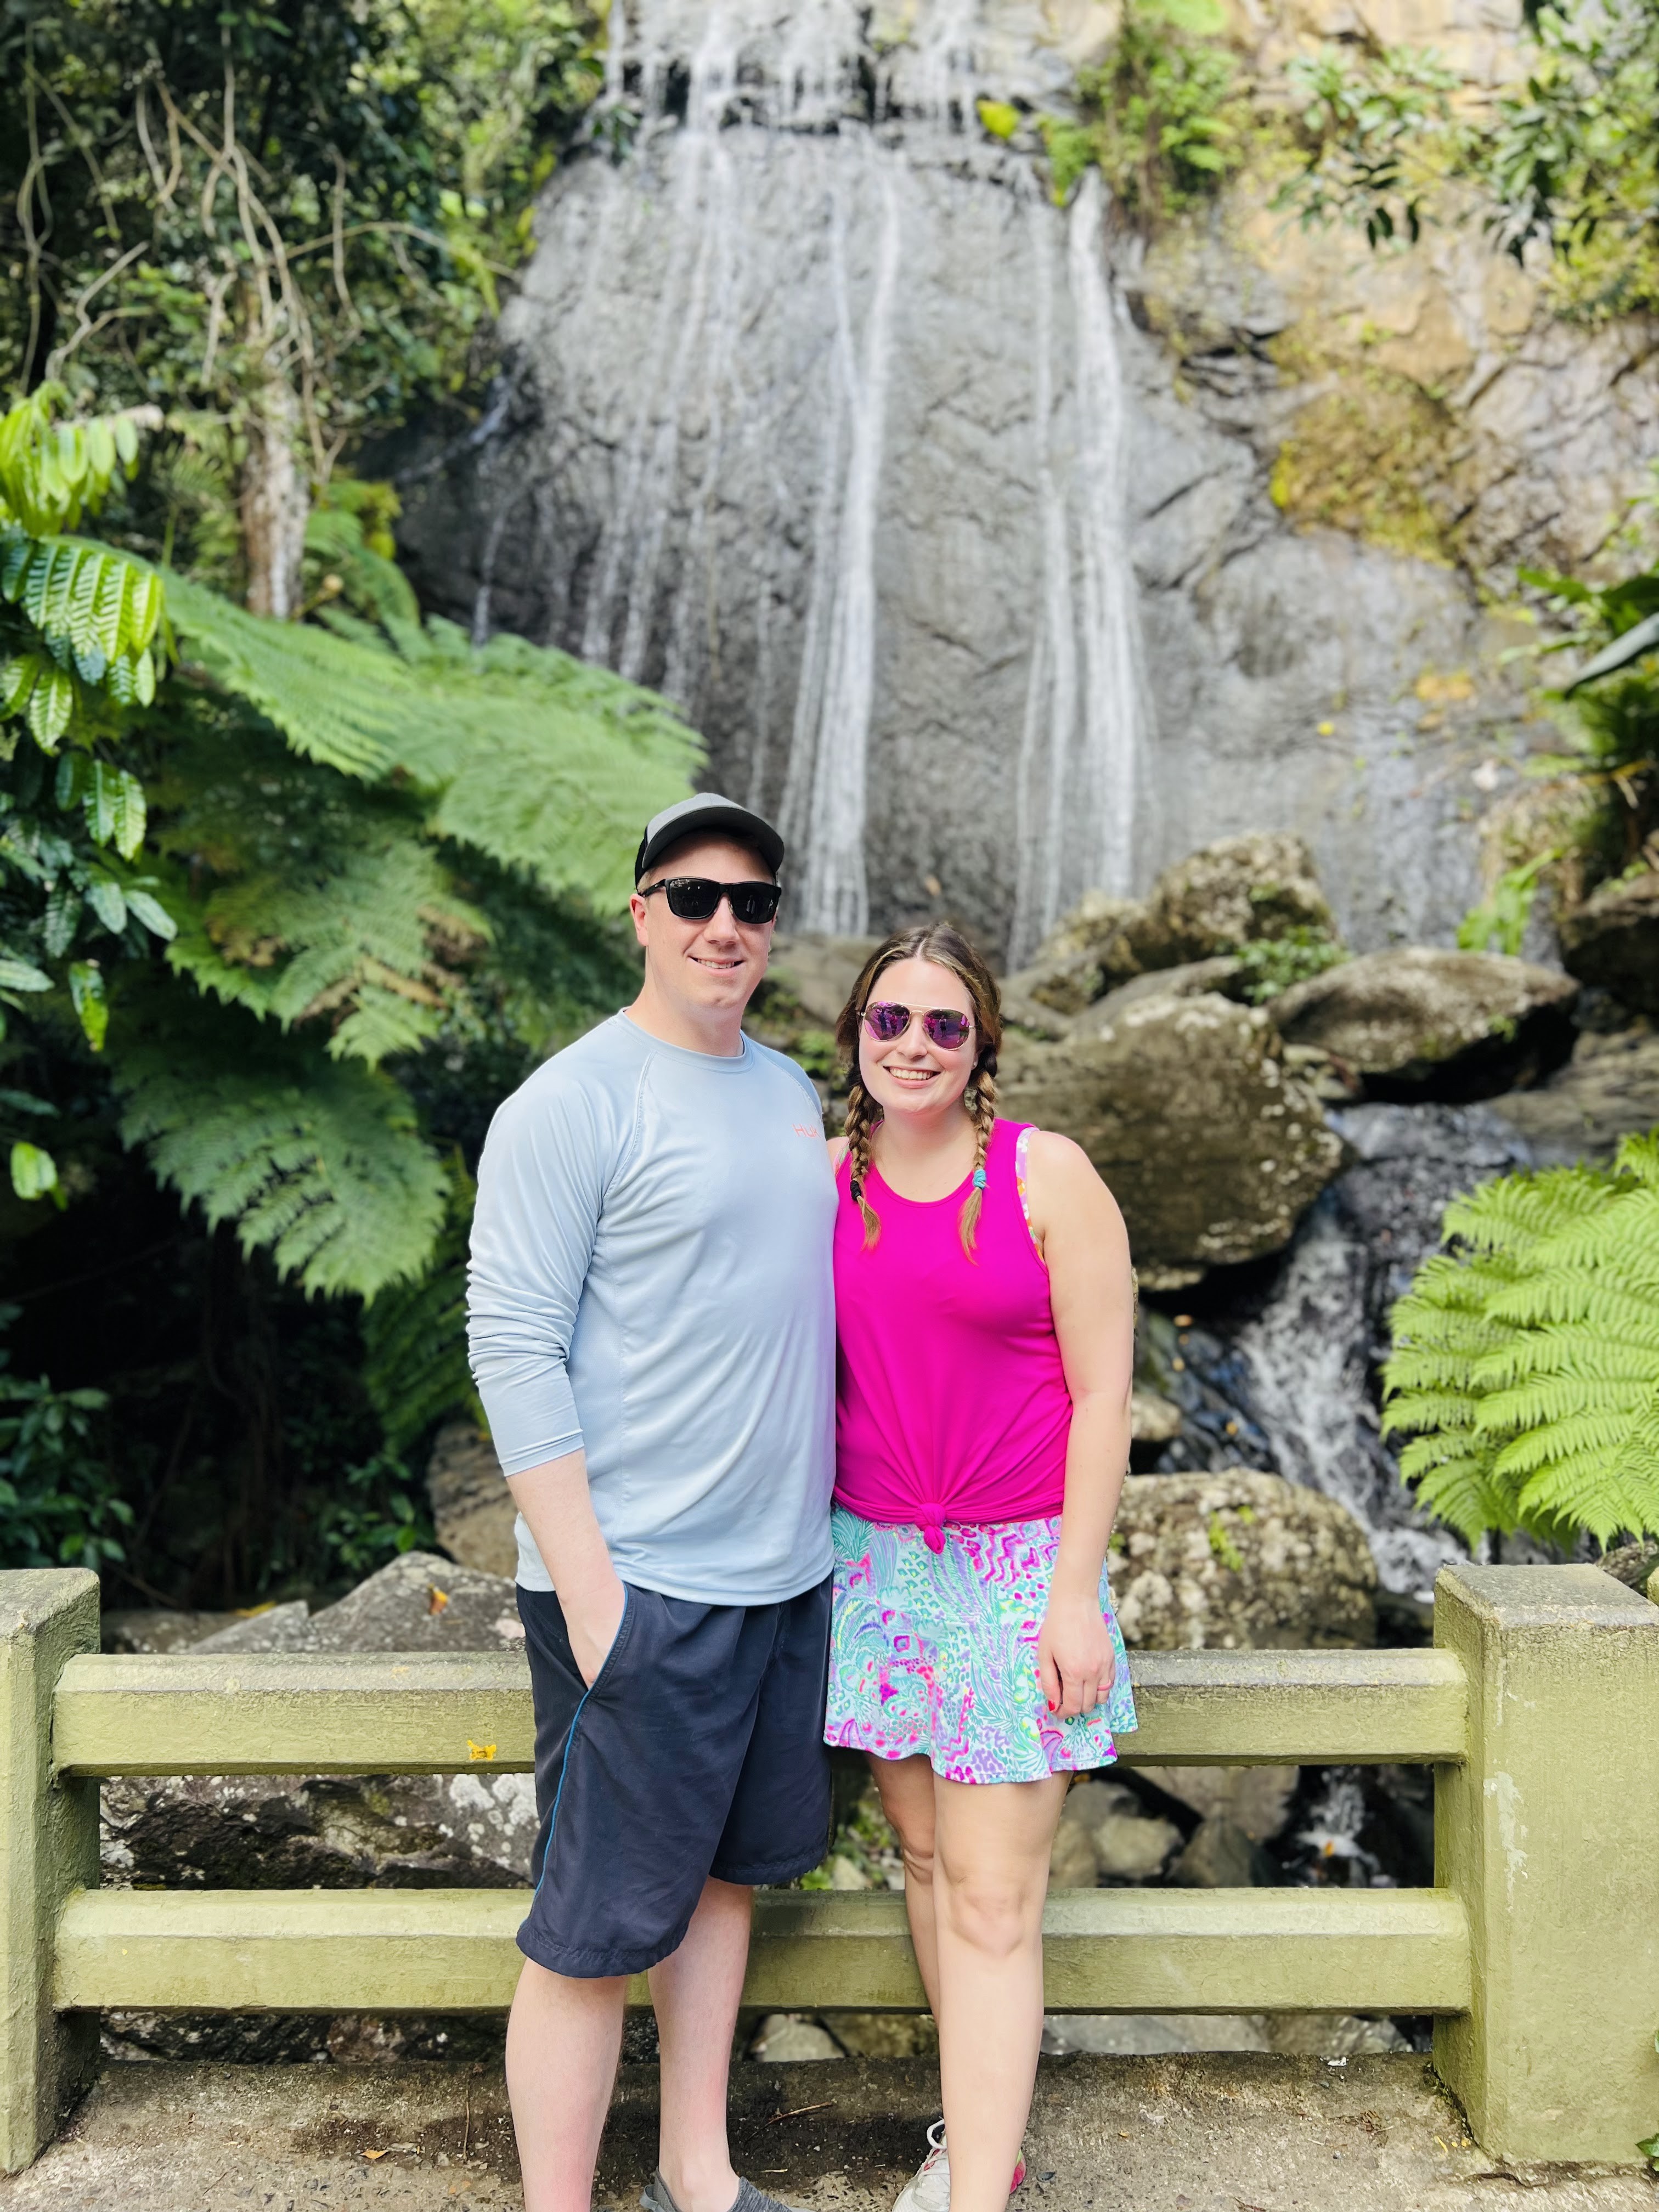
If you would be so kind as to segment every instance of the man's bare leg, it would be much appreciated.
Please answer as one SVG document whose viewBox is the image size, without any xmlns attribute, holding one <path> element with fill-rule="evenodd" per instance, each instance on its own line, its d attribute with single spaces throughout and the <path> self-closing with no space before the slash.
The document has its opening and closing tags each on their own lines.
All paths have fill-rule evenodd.
<svg viewBox="0 0 1659 2212">
<path fill-rule="evenodd" d="M 727 2100 L 730 2054 L 747 1960 L 752 1907 L 752 1890 L 709 1877 L 681 1946 L 649 1974 L 658 2026 L 660 2072 L 660 2172 L 678 2212 L 730 2212 L 740 2187 L 730 2156 L 727 2132 Z"/>
<path fill-rule="evenodd" d="M 610 2104 L 620 2048 L 626 1981 L 623 1977 L 588 1979 L 563 1977 L 527 1960 L 522 1968 L 509 2018 L 506 2051 L 506 2073 L 521 2166 L 526 2212 L 591 2212 L 593 2178 L 603 2127 Z"/>
</svg>

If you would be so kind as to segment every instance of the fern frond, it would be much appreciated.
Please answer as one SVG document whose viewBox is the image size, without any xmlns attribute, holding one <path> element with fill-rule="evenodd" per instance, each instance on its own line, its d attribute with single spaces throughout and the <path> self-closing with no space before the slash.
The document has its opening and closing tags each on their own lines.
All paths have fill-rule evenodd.
<svg viewBox="0 0 1659 2212">
<path fill-rule="evenodd" d="M 524 869 L 552 891 L 580 890 L 602 903 L 619 904 L 630 887 L 641 823 L 684 792 L 700 742 L 656 696 L 550 649 L 501 638 L 477 653 L 455 626 L 434 622 L 426 632 L 389 622 L 404 652 L 380 650 L 317 626 L 264 621 L 191 585 L 167 580 L 172 622 L 214 681 L 255 705 L 304 756 L 368 781 L 400 771 L 427 796 L 431 830 L 471 846 L 505 866 Z"/>
<path fill-rule="evenodd" d="M 1599 1450 L 1566 1456 L 1540 1470 L 1522 1488 L 1518 1502 L 1522 1523 L 1551 1534 L 1563 1523 L 1588 1529 L 1605 1547 L 1626 1533 L 1638 1538 L 1659 1531 L 1659 1459 L 1639 1460 L 1635 1455 L 1613 1459 Z"/>
<path fill-rule="evenodd" d="M 1501 1491 L 1492 1483 L 1486 1463 L 1476 1456 L 1459 1456 L 1444 1459 L 1417 1478 L 1418 1502 L 1454 1528 L 1473 1547 L 1487 1528 L 1512 1529 L 1516 1524 L 1513 1509 Z"/>
<path fill-rule="evenodd" d="M 487 1425 L 471 1376 L 466 1349 L 466 1269 L 475 1187 L 458 1158 L 450 1164 L 448 1203 L 445 1222 L 428 1268 L 419 1279 L 388 1287 L 364 1310 L 362 1330 L 366 1352 L 363 1380 L 382 1423 L 388 1449 L 401 1455 L 440 1420 L 459 1413 L 470 1415 L 481 1427 Z"/>
<path fill-rule="evenodd" d="M 125 1037 L 112 1071 L 124 1102 L 123 1141 L 144 1147 L 157 1176 L 203 1209 L 209 1222 L 234 1221 L 243 1249 L 268 1249 L 279 1270 L 316 1294 L 354 1293 L 370 1298 L 392 1283 L 418 1276 L 429 1259 L 444 1212 L 445 1179 L 441 1164 L 422 1140 L 409 1100 L 390 1080 L 252 1025 L 228 1034 L 224 1017 L 191 1016 L 170 994 L 164 1014 L 147 1032 Z"/>
</svg>

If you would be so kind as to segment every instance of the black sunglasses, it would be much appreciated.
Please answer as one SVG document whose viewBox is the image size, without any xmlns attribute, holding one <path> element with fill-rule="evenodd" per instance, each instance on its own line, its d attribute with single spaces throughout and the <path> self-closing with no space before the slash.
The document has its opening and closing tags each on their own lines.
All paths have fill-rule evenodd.
<svg viewBox="0 0 1659 2212">
<path fill-rule="evenodd" d="M 659 890 L 664 892 L 669 909 L 677 918 L 703 922 L 714 918 L 723 897 L 728 900 L 734 921 L 750 927 L 764 925 L 775 918 L 782 890 L 777 883 L 757 881 L 722 883 L 712 879 L 690 877 L 662 879 L 645 888 L 640 895 L 647 899 Z"/>
</svg>

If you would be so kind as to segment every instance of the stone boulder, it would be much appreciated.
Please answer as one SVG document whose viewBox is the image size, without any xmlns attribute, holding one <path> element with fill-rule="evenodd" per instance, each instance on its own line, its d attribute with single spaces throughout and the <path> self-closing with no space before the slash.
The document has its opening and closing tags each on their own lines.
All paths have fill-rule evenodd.
<svg viewBox="0 0 1659 2212">
<path fill-rule="evenodd" d="M 1174 1823 L 1146 1813 L 1134 1791 L 1121 1784 L 1094 1778 L 1074 1783 L 1066 1797 L 1051 1852 L 1050 1881 L 1057 1887 L 1085 1887 L 1105 1884 L 1139 1885 L 1156 1881 L 1182 1844 L 1182 1832 Z"/>
<path fill-rule="evenodd" d="M 1007 1040 L 998 1087 L 1003 1113 L 1073 1137 L 1097 1168 L 1123 1208 L 1137 1267 L 1146 1287 L 1174 1287 L 1196 1280 L 1206 1268 L 1270 1254 L 1288 1242 L 1299 1216 L 1341 1166 L 1342 1151 L 1310 1084 L 1286 1068 L 1279 1036 L 1265 1013 L 1209 994 L 1183 1000 L 1156 996 L 1133 1004 L 1117 1019 L 1083 1017 L 1061 1041 Z"/>
<path fill-rule="evenodd" d="M 1128 947 L 1141 969 L 1164 969 L 1230 952 L 1246 942 L 1283 936 L 1295 928 L 1310 928 L 1334 935 L 1334 921 L 1316 875 L 1311 853 L 1303 839 L 1283 832 L 1231 837 L 1200 849 L 1164 872 L 1155 884 L 1141 914 L 1125 926 Z"/>
<path fill-rule="evenodd" d="M 1622 1136 L 1659 1126 L 1659 1036 L 1644 1025 L 1609 1034 L 1581 1033 L 1571 1061 L 1540 1087 L 1495 1097 L 1487 1109 L 1520 1133 L 1539 1165 L 1565 1164 L 1583 1160 L 1605 1164 L 1611 1159 Z"/>
<path fill-rule="evenodd" d="M 1560 972 L 1505 956 L 1410 945 L 1358 957 L 1292 987 L 1270 1001 L 1267 1010 L 1287 1044 L 1319 1050 L 1360 1081 L 1367 1095 L 1382 1100 L 1466 1102 L 1534 1085 L 1561 1066 L 1572 1052 L 1577 983 Z"/>
<path fill-rule="evenodd" d="M 1558 925 L 1565 964 L 1582 982 L 1602 988 L 1622 1004 L 1649 1015 L 1659 1015 L 1659 867 L 1644 873 L 1601 884 L 1587 900 L 1560 915 Z"/>
<path fill-rule="evenodd" d="M 769 962 L 767 986 L 789 993 L 804 1014 L 823 1029 L 831 1032 L 864 963 L 881 940 L 872 937 L 842 938 L 807 933 L 790 935 L 775 933 Z"/>
<path fill-rule="evenodd" d="M 1127 929 L 1145 915 L 1139 902 L 1113 897 L 1101 890 L 1091 890 L 1045 936 L 1028 965 L 1005 980 L 1004 999 L 1012 1008 L 1028 1000 L 1062 1015 L 1078 1012 L 1110 988 L 1136 975 L 1140 964 L 1130 946 Z"/>
<path fill-rule="evenodd" d="M 438 1432 L 428 1465 L 426 1482 L 437 1539 L 452 1558 L 466 1566 L 493 1576 L 513 1578 L 517 1566 L 516 1510 L 489 1436 L 469 1419 L 449 1422 Z"/>
<path fill-rule="evenodd" d="M 1364 1529 L 1336 1501 L 1265 1473 L 1230 1468 L 1206 1474 L 1132 1476 L 1127 1480 L 1113 1538 L 1110 1570 L 1118 1619 L 1127 1644 L 1141 1650 L 1365 1647 L 1374 1643 L 1376 1571 Z"/>
<path fill-rule="evenodd" d="M 501 1650 L 523 1641 L 512 1578 L 478 1571 L 428 1553 L 412 1551 L 396 1559 L 333 1604 L 311 1614 L 301 1600 L 250 1616 L 190 1647 L 192 1650 L 422 1651 Z"/>
<path fill-rule="evenodd" d="M 537 1822 L 532 1776 L 469 1771 L 449 1776 L 147 1778 L 107 1781 L 102 1788 L 105 1878 L 125 1884 L 214 1887 L 514 1886 L 526 1881 Z M 188 1648 L 193 1651 L 501 1651 L 523 1643 L 512 1583 L 426 1553 L 408 1553 L 332 1605 L 311 1615 L 302 1601 L 257 1613 Z"/>
</svg>

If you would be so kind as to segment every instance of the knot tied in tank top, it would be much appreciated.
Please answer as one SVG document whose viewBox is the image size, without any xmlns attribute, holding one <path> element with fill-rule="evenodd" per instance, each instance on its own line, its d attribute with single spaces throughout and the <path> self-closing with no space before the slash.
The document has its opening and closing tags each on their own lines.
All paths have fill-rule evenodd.
<svg viewBox="0 0 1659 2212">
<path fill-rule="evenodd" d="M 877 1243 L 866 1249 L 864 1223 L 842 1162 L 834 1251 L 837 1328 L 837 1503 L 872 1522 L 918 1525 L 933 1551 L 942 1552 L 945 1525 L 1031 1520 L 1060 1512 L 1072 1407 L 1051 1310 L 1048 1272 L 1032 1242 L 1022 1188 L 1025 1127 L 998 1120 L 991 1134 L 972 1256 L 963 1250 L 958 1221 L 972 1177 L 945 1199 L 921 1202 L 899 1196 L 872 1166 L 864 1190 L 881 1224 Z"/>
</svg>

